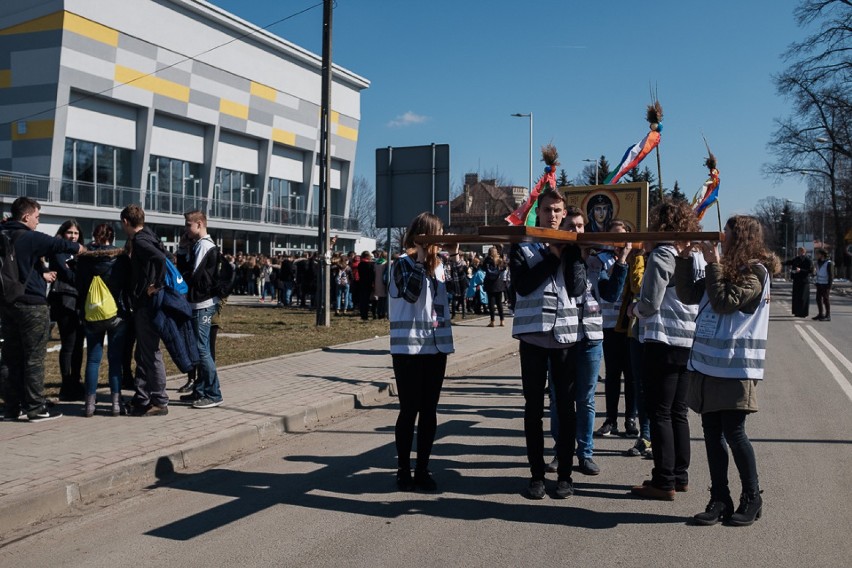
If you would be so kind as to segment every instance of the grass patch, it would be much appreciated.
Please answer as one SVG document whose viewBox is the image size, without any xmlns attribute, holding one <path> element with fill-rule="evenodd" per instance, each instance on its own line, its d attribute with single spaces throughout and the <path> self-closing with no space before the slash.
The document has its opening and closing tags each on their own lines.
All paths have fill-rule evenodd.
<svg viewBox="0 0 852 568">
<path fill-rule="evenodd" d="M 390 332 L 387 320 L 376 320 L 362 321 L 356 312 L 343 316 L 331 316 L 331 327 L 316 327 L 316 312 L 302 309 L 261 306 L 229 306 L 224 307 L 220 320 L 220 334 L 245 334 L 249 337 L 234 338 L 218 336 L 216 348 L 216 359 L 218 367 L 237 364 L 386 335 Z M 58 362 L 58 352 L 47 353 L 45 383 L 46 395 L 57 396 L 61 381 Z M 99 386 L 107 385 L 107 361 L 106 346 L 100 369 Z M 179 374 L 179 370 L 174 366 L 165 348 L 161 347 L 163 351 L 167 375 Z M 50 341 L 49 346 L 59 345 L 58 341 Z M 85 373 L 85 352 L 82 372 Z M 54 329 L 54 337 L 59 332 Z"/>
</svg>

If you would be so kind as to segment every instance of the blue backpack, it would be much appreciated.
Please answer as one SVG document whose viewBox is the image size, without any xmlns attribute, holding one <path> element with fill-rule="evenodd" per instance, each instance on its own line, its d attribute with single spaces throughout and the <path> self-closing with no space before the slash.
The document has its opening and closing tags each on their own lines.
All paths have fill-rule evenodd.
<svg viewBox="0 0 852 568">
<path fill-rule="evenodd" d="M 188 286 L 183 277 L 175 266 L 168 257 L 165 260 L 165 268 L 166 268 L 164 281 L 165 285 L 182 295 L 186 295 L 188 292 Z"/>
</svg>

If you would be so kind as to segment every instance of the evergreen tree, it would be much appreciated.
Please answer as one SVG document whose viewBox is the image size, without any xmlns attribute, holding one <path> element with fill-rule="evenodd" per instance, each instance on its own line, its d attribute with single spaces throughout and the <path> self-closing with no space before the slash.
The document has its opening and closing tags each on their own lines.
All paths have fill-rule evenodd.
<svg viewBox="0 0 852 568">
<path fill-rule="evenodd" d="M 611 172 L 611 167 L 604 155 L 601 155 L 598 161 L 599 183 L 603 183 L 605 179 Z"/>
<path fill-rule="evenodd" d="M 557 185 L 561 187 L 563 186 L 567 186 L 571 185 L 566 171 L 565 169 L 560 169 L 559 174 L 557 180 Z"/>
<path fill-rule="evenodd" d="M 670 194 L 671 199 L 674 201 L 686 201 L 687 199 L 686 195 L 680 190 L 679 185 L 677 180 L 676 180 L 673 188 Z"/>
</svg>

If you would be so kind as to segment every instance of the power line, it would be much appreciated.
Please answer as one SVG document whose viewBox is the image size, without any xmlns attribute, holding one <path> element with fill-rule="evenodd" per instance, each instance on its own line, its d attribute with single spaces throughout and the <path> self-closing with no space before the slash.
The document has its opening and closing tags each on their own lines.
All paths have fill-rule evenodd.
<svg viewBox="0 0 852 568">
<path fill-rule="evenodd" d="M 36 117 L 52 112 L 75 103 L 99 96 L 107 93 L 117 88 L 128 85 L 145 78 L 149 77 L 168 69 L 184 63 L 188 61 L 195 61 L 199 57 L 243 39 L 255 35 L 259 31 L 268 29 L 276 25 L 293 18 L 301 15 L 323 5 L 323 1 L 301 10 L 259 28 L 235 37 L 228 41 L 210 48 L 193 56 L 187 56 L 183 59 L 155 70 L 155 71 L 137 76 L 130 80 L 116 85 L 98 92 L 87 94 L 61 105 L 57 105 L 39 112 L 20 117 L 4 122 L 0 123 L 0 125 L 11 125 L 12 123 Z"/>
</svg>

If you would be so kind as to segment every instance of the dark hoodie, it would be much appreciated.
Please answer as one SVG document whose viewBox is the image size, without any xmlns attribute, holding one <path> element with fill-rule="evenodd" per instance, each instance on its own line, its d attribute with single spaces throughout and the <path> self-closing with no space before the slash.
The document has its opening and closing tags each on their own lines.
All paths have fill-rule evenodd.
<svg viewBox="0 0 852 568">
<path fill-rule="evenodd" d="M 20 281 L 25 284 L 25 291 L 23 296 L 16 301 L 30 305 L 47 305 L 47 284 L 42 276 L 44 269 L 41 257 L 49 256 L 60 253 L 78 254 L 80 248 L 80 244 L 64 239 L 55 237 L 33 230 L 19 221 L 10 220 L 0 225 L 1 230 L 10 231 L 10 237 L 13 241 L 18 264 Z"/>
<path fill-rule="evenodd" d="M 147 292 L 148 285 L 153 285 L 158 288 L 162 287 L 164 283 L 166 252 L 159 239 L 153 231 L 147 227 L 143 227 L 132 239 L 131 266 L 131 278 L 132 286 L 130 296 L 134 307 L 151 304 Z"/>
</svg>

